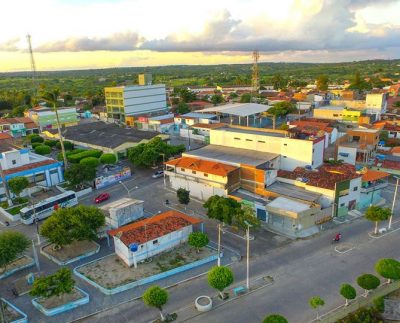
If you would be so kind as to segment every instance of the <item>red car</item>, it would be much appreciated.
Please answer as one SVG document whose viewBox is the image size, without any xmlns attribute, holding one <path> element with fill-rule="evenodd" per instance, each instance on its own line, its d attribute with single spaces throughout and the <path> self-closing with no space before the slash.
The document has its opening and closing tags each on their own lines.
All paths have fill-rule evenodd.
<svg viewBox="0 0 400 323">
<path fill-rule="evenodd" d="M 103 193 L 101 194 L 95 198 L 94 202 L 97 204 L 107 200 L 110 198 L 110 194 L 108 193 Z"/>
</svg>

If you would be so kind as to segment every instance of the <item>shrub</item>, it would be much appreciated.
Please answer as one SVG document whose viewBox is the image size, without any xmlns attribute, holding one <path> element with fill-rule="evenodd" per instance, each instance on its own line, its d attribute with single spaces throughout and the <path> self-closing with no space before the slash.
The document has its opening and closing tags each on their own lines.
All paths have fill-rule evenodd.
<svg viewBox="0 0 400 323">
<path fill-rule="evenodd" d="M 80 153 L 74 154 L 67 157 L 70 162 L 73 163 L 79 163 L 80 161 L 81 160 L 87 157 L 94 157 L 98 158 L 102 155 L 102 151 L 98 150 L 87 150 Z"/>
<path fill-rule="evenodd" d="M 369 291 L 375 289 L 380 285 L 380 281 L 379 278 L 374 275 L 370 274 L 363 274 L 358 277 L 357 280 L 356 279 L 358 285 L 365 290 L 365 295 L 367 295 Z"/>
<path fill-rule="evenodd" d="M 263 323 L 288 323 L 288 320 L 284 317 L 282 315 L 276 314 L 271 314 L 264 318 Z"/>
<path fill-rule="evenodd" d="M 81 159 L 79 163 L 85 165 L 90 166 L 88 167 L 96 168 L 99 164 L 99 159 L 94 157 L 88 157 Z"/>
<path fill-rule="evenodd" d="M 117 159 L 115 155 L 116 154 L 109 153 L 108 153 L 101 155 L 100 160 L 100 162 L 103 164 L 112 164 L 116 163 Z"/>
<path fill-rule="evenodd" d="M 373 308 L 361 308 L 350 314 L 344 318 L 337 321 L 336 323 L 355 323 L 378 322 L 382 322 L 382 319 L 381 319 L 377 310 Z"/>
<path fill-rule="evenodd" d="M 36 142 L 31 144 L 33 149 L 34 149 L 38 146 L 42 145 L 42 143 Z"/>
<path fill-rule="evenodd" d="M 44 143 L 44 145 L 46 145 L 50 147 L 55 147 L 58 141 L 56 140 L 45 140 Z"/>
<path fill-rule="evenodd" d="M 74 144 L 69 141 L 63 141 L 65 150 L 73 150 L 74 146 Z M 58 141 L 56 144 L 56 148 L 59 149 L 61 149 L 61 143 Z"/>
<path fill-rule="evenodd" d="M 378 298 L 374 298 L 373 301 L 374 307 L 378 312 L 383 313 L 385 309 L 384 298 L 385 297 L 376 297 Z"/>
<path fill-rule="evenodd" d="M 377 273 L 378 273 L 383 277 L 387 279 L 388 279 L 388 283 L 390 283 L 392 279 L 396 280 L 400 279 L 400 262 L 394 259 L 387 258 L 383 258 L 378 261 L 375 265 L 375 269 Z"/>
<path fill-rule="evenodd" d="M 38 135 L 34 135 L 36 136 L 32 136 L 30 139 L 31 143 L 43 143 L 44 141 L 44 139 Z"/>
<path fill-rule="evenodd" d="M 65 293 L 71 293 L 74 287 L 75 282 L 72 277 L 72 273 L 70 269 L 66 267 L 60 269 L 53 274 L 35 279 L 30 295 L 35 296 L 47 298 L 53 296 L 58 296 Z"/>
<path fill-rule="evenodd" d="M 51 148 L 49 146 L 45 145 L 40 145 L 36 147 L 35 146 L 34 152 L 35 150 L 35 153 L 42 155 L 46 155 L 50 153 L 51 152 Z"/>
</svg>

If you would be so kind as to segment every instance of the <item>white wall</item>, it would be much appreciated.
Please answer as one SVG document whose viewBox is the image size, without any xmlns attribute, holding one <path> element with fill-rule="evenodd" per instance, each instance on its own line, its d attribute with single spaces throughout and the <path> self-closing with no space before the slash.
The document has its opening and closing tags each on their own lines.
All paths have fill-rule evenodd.
<svg viewBox="0 0 400 323">
<path fill-rule="evenodd" d="M 9 150 L 11 151 L 3 152 L 1 155 L 2 158 L 0 159 L 1 165 L 3 169 L 4 170 L 21 166 L 25 165 L 29 163 L 29 154 L 28 152 L 22 153 L 18 150 Z"/>
<path fill-rule="evenodd" d="M 350 164 L 355 165 L 356 159 L 357 148 L 341 146 L 339 146 L 338 149 L 337 160 L 338 160 L 342 159 L 344 162 Z M 341 157 L 340 153 L 349 154 L 348 157 L 342 156 Z"/>
</svg>

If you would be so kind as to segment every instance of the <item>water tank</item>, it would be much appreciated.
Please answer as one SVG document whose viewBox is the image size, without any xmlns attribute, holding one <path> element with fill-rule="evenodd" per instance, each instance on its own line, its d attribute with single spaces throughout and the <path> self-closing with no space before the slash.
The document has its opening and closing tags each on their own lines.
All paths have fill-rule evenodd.
<svg viewBox="0 0 400 323">
<path fill-rule="evenodd" d="M 131 252 L 136 252 L 138 249 L 138 245 L 137 243 L 133 243 L 129 245 L 129 248 Z"/>
</svg>

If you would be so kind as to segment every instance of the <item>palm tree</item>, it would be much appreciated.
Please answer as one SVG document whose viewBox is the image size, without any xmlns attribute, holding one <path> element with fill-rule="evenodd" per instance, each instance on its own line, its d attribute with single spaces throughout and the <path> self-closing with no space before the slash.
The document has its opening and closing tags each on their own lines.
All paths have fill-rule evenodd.
<svg viewBox="0 0 400 323">
<path fill-rule="evenodd" d="M 60 138 L 60 142 L 62 153 L 65 169 L 68 166 L 67 161 L 64 145 L 63 138 L 60 125 L 59 116 L 57 108 L 57 100 L 60 92 L 57 88 L 52 91 L 47 91 L 42 94 L 41 97 L 44 100 L 49 104 L 51 104 L 56 115 L 57 128 L 59 137 Z"/>
</svg>

